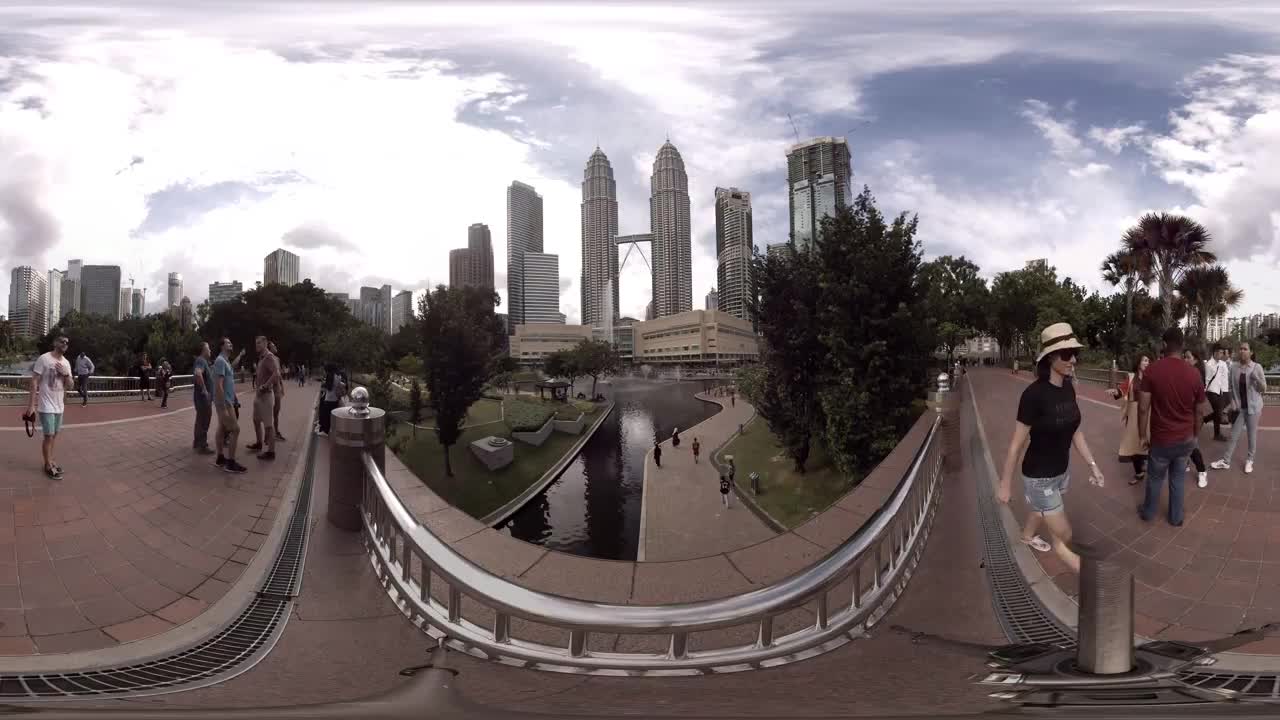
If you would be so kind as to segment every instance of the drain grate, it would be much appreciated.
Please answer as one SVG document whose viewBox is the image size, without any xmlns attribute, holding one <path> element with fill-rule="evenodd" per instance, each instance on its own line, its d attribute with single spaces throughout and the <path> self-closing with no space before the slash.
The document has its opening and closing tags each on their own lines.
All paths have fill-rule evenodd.
<svg viewBox="0 0 1280 720">
<path fill-rule="evenodd" d="M 1235 694 L 1242 700 L 1280 702 L 1280 675 L 1272 673 L 1261 674 L 1244 672 L 1238 673 L 1222 670 L 1195 669 L 1178 673 L 1177 679 L 1190 686 L 1205 690 L 1228 691 Z"/>
<path fill-rule="evenodd" d="M 285 537 L 273 565 L 257 595 L 234 621 L 214 636 L 193 647 L 159 659 L 118 667 L 71 673 L 0 675 L 0 699 L 67 699 L 91 696 L 139 696 L 194 689 L 224 681 L 251 668 L 269 652 L 278 638 L 299 588 L 305 555 L 316 445 L 312 440 L 307 451 L 303 478 Z"/>
</svg>

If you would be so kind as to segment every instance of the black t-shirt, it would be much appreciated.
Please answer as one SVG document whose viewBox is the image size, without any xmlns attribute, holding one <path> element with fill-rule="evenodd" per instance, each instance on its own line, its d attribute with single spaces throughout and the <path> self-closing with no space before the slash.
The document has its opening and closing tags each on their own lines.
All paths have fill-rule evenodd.
<svg viewBox="0 0 1280 720">
<path fill-rule="evenodd" d="M 1072 437 L 1081 424 L 1081 415 L 1071 381 L 1066 381 L 1059 387 L 1046 380 L 1037 380 L 1024 390 L 1019 403 L 1017 421 L 1030 427 L 1030 442 L 1022 462 L 1022 475 L 1031 478 L 1050 478 L 1063 474 L 1067 470 Z"/>
<path fill-rule="evenodd" d="M 722 475 L 720 482 L 720 492 L 723 494 L 728 494 L 730 487 L 730 483 L 728 478 Z"/>
</svg>

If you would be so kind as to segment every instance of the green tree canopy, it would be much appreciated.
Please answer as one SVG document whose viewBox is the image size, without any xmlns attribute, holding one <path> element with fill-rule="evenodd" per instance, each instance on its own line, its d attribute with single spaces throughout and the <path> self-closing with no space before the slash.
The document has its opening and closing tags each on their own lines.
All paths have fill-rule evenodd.
<svg viewBox="0 0 1280 720">
<path fill-rule="evenodd" d="M 593 379 L 591 398 L 596 398 L 597 383 L 600 377 L 616 373 L 621 366 L 621 359 L 608 340 L 584 339 L 571 351 L 576 365 L 582 375 Z"/>
<path fill-rule="evenodd" d="M 927 317 L 931 319 L 938 345 L 945 350 L 949 366 L 956 348 L 986 327 L 989 290 L 985 281 L 979 274 L 979 267 L 964 257 L 945 255 L 921 265 L 921 283 L 926 292 L 927 304 Z"/>
</svg>

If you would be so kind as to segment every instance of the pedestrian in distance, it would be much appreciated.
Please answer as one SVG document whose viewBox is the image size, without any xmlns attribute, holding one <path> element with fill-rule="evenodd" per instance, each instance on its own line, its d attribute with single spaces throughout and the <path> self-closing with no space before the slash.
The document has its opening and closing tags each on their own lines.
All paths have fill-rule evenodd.
<svg viewBox="0 0 1280 720">
<path fill-rule="evenodd" d="M 148 354 L 143 352 L 137 370 L 137 375 L 139 379 L 139 385 L 142 401 L 148 401 L 152 400 L 151 389 L 151 377 L 153 368 Z"/>
<path fill-rule="evenodd" d="M 274 426 L 275 398 L 277 392 L 283 388 L 278 361 L 269 348 L 268 341 L 265 336 L 260 335 L 255 338 L 255 348 L 259 355 L 256 371 L 252 421 L 254 425 L 256 441 L 246 447 L 258 453 L 257 458 L 265 461 L 274 459 L 276 438 Z"/>
<path fill-rule="evenodd" d="M 169 395 L 169 391 L 170 381 L 172 377 L 172 367 L 168 360 L 164 359 L 161 363 L 157 372 L 157 392 L 161 398 L 160 408 L 167 408 L 167 403 Z"/>
<path fill-rule="evenodd" d="M 700 447 L 700 442 L 696 436 L 693 440 L 691 447 L 694 460 L 696 465 L 699 461 Z"/>
<path fill-rule="evenodd" d="M 215 453 L 208 445 L 208 433 L 212 417 L 213 403 L 213 379 L 210 361 L 211 351 L 208 342 L 202 342 L 197 349 L 197 353 L 193 363 L 193 386 L 192 390 L 195 419 L 193 435 L 193 450 L 204 455 Z"/>
<path fill-rule="evenodd" d="M 673 431 L 671 440 L 673 448 L 678 448 L 680 443 L 679 430 L 677 427 Z"/>
<path fill-rule="evenodd" d="M 334 363 L 328 363 L 325 369 L 325 376 L 322 386 L 318 412 L 317 435 L 326 436 L 330 431 L 332 411 L 339 407 L 341 399 L 346 392 L 342 377 Z"/>
<path fill-rule="evenodd" d="M 1184 520 L 1184 483 L 1186 470 L 1202 420 L 1211 409 L 1200 374 L 1182 359 L 1184 337 L 1181 328 L 1171 327 L 1163 334 L 1164 355 L 1147 369 L 1140 389 L 1139 410 L 1140 433 L 1149 458 L 1145 497 L 1137 512 L 1141 520 L 1149 523 L 1156 514 L 1165 481 L 1170 487 L 1167 518 L 1170 526 L 1181 527 Z"/>
<path fill-rule="evenodd" d="M 231 358 L 232 344 L 231 339 L 223 337 L 221 341 L 219 354 L 213 365 L 212 372 L 214 383 L 213 399 L 218 421 L 217 439 L 216 443 L 217 455 L 215 464 L 226 472 L 240 474 L 247 472 L 247 468 L 240 464 L 235 459 L 239 436 L 238 412 L 234 385 L 235 379 L 234 362 Z"/>
<path fill-rule="evenodd" d="M 61 428 L 65 405 L 65 394 L 72 384 L 72 369 L 65 356 L 70 340 L 64 336 L 55 337 L 51 350 L 39 356 L 30 370 L 30 392 L 27 412 L 24 419 L 38 414 L 40 427 L 43 435 L 41 446 L 44 472 L 49 478 L 61 480 L 63 476 L 63 470 L 55 461 L 55 450 L 56 440 Z"/>
<path fill-rule="evenodd" d="M 95 366 L 86 353 L 80 352 L 76 360 L 75 368 L 77 389 L 82 399 L 82 407 L 87 405 L 88 399 L 88 388 L 90 377 L 95 370 Z"/>
<path fill-rule="evenodd" d="M 276 389 L 273 408 L 273 425 L 276 440 L 281 441 L 286 440 L 280 430 L 279 416 L 284 393 L 284 387 L 283 378 L 282 376 L 279 385 Z M 277 348 L 274 342 L 268 342 L 268 348 L 272 355 L 276 356 L 277 367 L 279 367 L 278 352 Z"/>
<path fill-rule="evenodd" d="M 1123 431 L 1118 456 L 1119 461 L 1123 463 L 1131 463 L 1134 469 L 1134 477 L 1128 482 L 1132 487 L 1146 480 L 1145 464 L 1147 460 L 1146 451 L 1143 447 L 1138 418 L 1139 408 L 1139 394 L 1144 374 L 1150 363 L 1150 359 L 1145 354 L 1138 356 L 1126 382 L 1112 394 L 1122 400 L 1121 417 Z"/>
<path fill-rule="evenodd" d="M 1200 417 L 1196 427 L 1196 444 L 1191 453 L 1190 459 L 1197 472 L 1197 486 L 1202 489 L 1208 486 L 1207 469 L 1199 443 L 1199 433 L 1203 426 L 1211 417 Z M 1188 349 L 1183 351 L 1183 360 L 1189 365 L 1196 369 L 1201 379 L 1202 384 L 1206 382 L 1207 369 L 1205 363 L 1201 361 L 1196 351 Z M 1210 400 L 1210 407 L 1214 404 Z"/>
<path fill-rule="evenodd" d="M 1256 450 L 1257 436 L 1263 408 L 1263 393 L 1267 390 L 1263 366 L 1253 360 L 1250 343 L 1244 342 L 1239 345 L 1237 361 L 1231 364 L 1229 375 L 1230 404 L 1228 410 L 1232 425 L 1231 435 L 1222 458 L 1211 465 L 1214 469 L 1228 470 L 1236 448 L 1242 436 L 1247 432 L 1247 452 L 1244 467 L 1245 474 L 1253 473 Z"/>
<path fill-rule="evenodd" d="M 719 488 L 722 499 L 723 506 L 727 509 L 731 507 L 730 495 L 731 485 L 731 480 L 727 475 L 722 473 L 720 477 L 720 483 Z"/>
<path fill-rule="evenodd" d="M 1054 551 L 1074 573 L 1079 573 L 1081 559 L 1070 548 L 1072 529 L 1065 512 L 1063 495 L 1067 492 L 1070 479 L 1069 460 L 1072 447 L 1085 459 L 1091 471 L 1091 482 L 1100 487 L 1104 485 L 1104 477 L 1096 463 L 1081 428 L 1082 418 L 1072 381 L 1079 350 L 1082 346 L 1068 323 L 1056 323 L 1045 328 L 1041 333 L 1039 354 L 1036 359 L 1036 379 L 1023 391 L 1019 402 L 1015 427 L 1006 457 L 997 494 L 1000 502 L 1007 503 L 1011 500 L 1014 471 L 1021 459 L 1021 478 L 1028 509 L 1021 533 L 1021 542 L 1040 552 Z M 1047 530 L 1052 541 L 1047 541 L 1036 533 L 1042 524 Z"/>
<path fill-rule="evenodd" d="M 653 453 L 655 463 L 658 468 L 661 468 L 661 463 L 662 449 L 659 441 L 655 441 Z"/>
<path fill-rule="evenodd" d="M 1231 364 L 1229 358 L 1229 351 L 1223 347 L 1214 347 L 1211 356 L 1204 364 L 1206 395 L 1212 407 L 1212 420 L 1214 428 L 1214 441 L 1225 442 L 1229 439 L 1223 434 L 1224 416 L 1230 401 L 1230 380 Z"/>
</svg>

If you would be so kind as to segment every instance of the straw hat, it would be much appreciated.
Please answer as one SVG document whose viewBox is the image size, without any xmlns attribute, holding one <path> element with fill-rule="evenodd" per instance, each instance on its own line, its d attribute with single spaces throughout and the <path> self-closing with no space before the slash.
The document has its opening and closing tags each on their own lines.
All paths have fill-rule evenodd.
<svg viewBox="0 0 1280 720">
<path fill-rule="evenodd" d="M 1042 331 L 1040 341 L 1040 351 L 1036 359 L 1037 364 L 1047 355 L 1059 350 L 1085 347 L 1077 339 L 1069 323 L 1056 323 L 1047 327 Z"/>
</svg>

